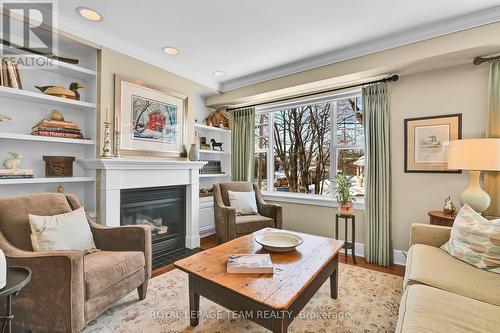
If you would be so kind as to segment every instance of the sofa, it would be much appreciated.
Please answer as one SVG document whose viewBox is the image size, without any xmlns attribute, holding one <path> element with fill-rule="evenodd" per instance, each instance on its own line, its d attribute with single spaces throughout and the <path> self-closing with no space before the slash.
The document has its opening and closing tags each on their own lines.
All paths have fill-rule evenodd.
<svg viewBox="0 0 500 333">
<path fill-rule="evenodd" d="M 28 214 L 51 216 L 69 212 L 81 207 L 75 195 L 54 193 L 41 193 L 17 197 L 0 198 L 0 247 L 5 253 L 8 265 L 28 267 L 32 273 L 30 283 L 16 296 L 12 300 L 12 309 L 15 316 L 13 323 L 13 332 L 27 332 L 74 333 L 78 332 L 117 301 L 135 289 L 138 290 L 139 299 L 144 299 L 151 274 L 151 231 L 148 226 L 105 227 L 88 220 L 96 246 L 100 251 L 85 254 L 81 251 L 53 251 L 33 252 Z M 5 313 L 4 302 L 0 302 L 0 313 Z"/>
<path fill-rule="evenodd" d="M 449 240 L 451 228 L 424 224 L 413 224 L 411 228 L 410 244 L 406 264 L 406 270 L 404 280 L 404 292 L 401 300 L 396 332 L 451 332 L 455 333 L 466 332 L 500 332 L 500 275 L 477 268 L 453 257 L 439 247 Z"/>
<path fill-rule="evenodd" d="M 231 181 L 222 183 L 214 184 L 213 188 L 214 198 L 214 216 L 217 240 L 219 244 L 236 238 L 242 235 L 248 234 L 267 227 L 282 229 L 282 207 L 274 204 L 269 204 L 265 202 L 256 183 L 241 181 Z M 258 210 L 258 214 L 254 215 L 237 215 L 236 209 L 230 206 L 230 203 L 228 191 L 239 192 L 249 192 L 254 191 Z"/>
</svg>

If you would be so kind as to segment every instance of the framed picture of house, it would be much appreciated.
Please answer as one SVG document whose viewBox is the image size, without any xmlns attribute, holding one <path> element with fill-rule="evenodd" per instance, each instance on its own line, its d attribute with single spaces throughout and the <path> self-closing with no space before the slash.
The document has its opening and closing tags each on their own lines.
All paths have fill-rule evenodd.
<svg viewBox="0 0 500 333">
<path fill-rule="evenodd" d="M 140 81 L 127 79 L 115 74 L 115 122 L 119 124 L 120 140 L 120 154 L 127 155 L 181 157 L 185 156 L 184 149 L 186 130 L 185 125 L 187 97 L 179 93 L 145 83 Z"/>
<path fill-rule="evenodd" d="M 461 139 L 462 135 L 462 114 L 449 114 L 436 116 L 405 119 L 404 124 L 405 148 L 405 172 L 449 173 L 460 173 L 462 170 L 451 170 L 447 168 L 447 154 L 450 141 Z"/>
</svg>

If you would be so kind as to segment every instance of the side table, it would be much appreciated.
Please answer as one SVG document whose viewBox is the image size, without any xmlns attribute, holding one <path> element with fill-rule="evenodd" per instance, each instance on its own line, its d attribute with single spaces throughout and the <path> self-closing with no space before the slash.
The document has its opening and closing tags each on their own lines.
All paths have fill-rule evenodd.
<svg viewBox="0 0 500 333">
<path fill-rule="evenodd" d="M 355 254 L 355 215 L 346 215 L 336 214 L 335 225 L 335 238 L 339 240 L 339 219 L 343 219 L 345 226 L 345 243 L 344 241 L 345 260 L 347 263 L 347 249 L 351 249 L 352 258 L 355 265 L 357 264 Z M 348 240 L 348 223 L 349 219 L 351 221 L 352 235 L 352 239 L 350 243 Z"/>
<path fill-rule="evenodd" d="M 446 212 L 440 211 L 430 211 L 428 212 L 429 218 L 429 223 L 432 225 L 436 225 L 443 226 L 452 227 L 456 216 L 456 214 L 444 213 Z M 486 219 L 491 220 L 497 219 L 500 217 L 492 216 L 484 216 Z"/>
<path fill-rule="evenodd" d="M 15 316 L 12 313 L 12 306 L 11 302 L 13 296 L 17 295 L 21 290 L 21 289 L 29 283 L 31 278 L 31 272 L 28 268 L 20 267 L 16 267 L 12 266 L 7 268 L 7 279 L 6 284 L 4 288 L 0 289 L 0 297 L 6 297 L 6 311 L 5 316 L 0 318 L 3 322 L 1 333 L 7 332 L 11 333 L 11 322 Z"/>
</svg>

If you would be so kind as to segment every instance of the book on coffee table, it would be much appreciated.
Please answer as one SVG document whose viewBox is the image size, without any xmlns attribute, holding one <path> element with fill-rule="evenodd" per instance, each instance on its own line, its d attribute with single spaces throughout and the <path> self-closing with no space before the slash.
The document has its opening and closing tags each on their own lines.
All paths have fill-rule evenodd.
<svg viewBox="0 0 500 333">
<path fill-rule="evenodd" d="M 228 257 L 227 268 L 227 273 L 273 273 L 273 265 L 269 254 L 235 254 Z"/>
</svg>

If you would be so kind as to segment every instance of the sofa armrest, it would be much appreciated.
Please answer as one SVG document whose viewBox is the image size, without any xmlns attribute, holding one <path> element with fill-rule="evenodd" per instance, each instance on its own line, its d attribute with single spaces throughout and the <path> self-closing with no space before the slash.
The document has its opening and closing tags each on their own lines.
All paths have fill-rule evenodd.
<svg viewBox="0 0 500 333">
<path fill-rule="evenodd" d="M 139 251 L 144 253 L 145 259 L 145 265 L 146 277 L 148 280 L 151 276 L 152 248 L 151 233 L 151 227 L 144 225 L 135 225 L 115 227 L 106 227 L 96 223 L 89 219 L 89 223 L 94 239 L 97 248 L 101 250 L 112 251 Z"/>
<path fill-rule="evenodd" d="M 83 253 L 79 251 L 46 251 L 36 252 L 24 251 L 14 247 L 0 234 L 0 247 L 5 253 L 8 265 L 25 267 L 30 269 L 32 273 L 30 281 L 13 300 L 13 311 L 17 317 L 14 323 L 15 331 L 25 331 L 32 330 L 49 332 L 78 332 L 85 327 L 85 302 Z M 4 311 L 3 301 L 0 310 Z"/>
<path fill-rule="evenodd" d="M 410 246 L 417 244 L 421 244 L 439 247 L 444 244 L 448 241 L 450 237 L 451 227 L 433 225 L 425 224 L 415 223 L 411 225 L 410 242 Z"/>
</svg>

